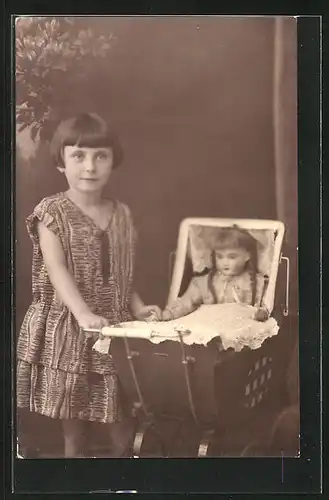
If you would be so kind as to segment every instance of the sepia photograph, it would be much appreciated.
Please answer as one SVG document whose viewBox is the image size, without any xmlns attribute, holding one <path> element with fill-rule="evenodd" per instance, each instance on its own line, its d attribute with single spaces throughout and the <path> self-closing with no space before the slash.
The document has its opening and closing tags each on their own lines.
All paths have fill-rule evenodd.
<svg viewBox="0 0 329 500">
<path fill-rule="evenodd" d="M 15 456 L 20 459 L 119 458 L 300 457 L 298 245 L 297 17 L 283 16 L 88 16 L 14 17 L 15 157 L 15 250 L 14 413 L 16 417 Z"/>
</svg>

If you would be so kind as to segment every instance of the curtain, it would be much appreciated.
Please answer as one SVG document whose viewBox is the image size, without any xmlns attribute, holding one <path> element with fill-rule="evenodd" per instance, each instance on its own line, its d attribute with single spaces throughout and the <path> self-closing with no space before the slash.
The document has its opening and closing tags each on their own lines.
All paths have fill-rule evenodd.
<svg viewBox="0 0 329 500">
<path fill-rule="evenodd" d="M 275 20 L 274 47 L 273 115 L 274 121 L 274 148 L 277 212 L 277 218 L 285 223 L 286 231 L 284 253 L 290 258 L 290 312 L 296 315 L 298 308 L 298 287 L 297 283 L 298 241 L 298 149 L 297 126 L 298 111 L 297 104 L 297 19 L 292 17 L 277 16 Z"/>
</svg>

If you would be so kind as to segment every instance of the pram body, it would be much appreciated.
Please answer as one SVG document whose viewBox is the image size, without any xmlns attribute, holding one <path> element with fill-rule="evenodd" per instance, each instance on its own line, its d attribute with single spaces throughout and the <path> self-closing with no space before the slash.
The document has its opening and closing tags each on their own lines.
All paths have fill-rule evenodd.
<svg viewBox="0 0 329 500">
<path fill-rule="evenodd" d="M 151 442 L 150 449 L 157 441 L 159 448 L 159 456 L 191 456 L 246 455 L 253 442 L 261 440 L 259 430 L 263 427 L 268 428 L 278 410 L 279 401 L 283 394 L 287 351 L 285 347 L 285 319 L 288 315 L 289 269 L 287 265 L 285 288 L 286 295 L 283 307 L 275 307 L 276 286 L 279 266 L 283 259 L 281 252 L 285 226 L 278 221 L 237 219 L 191 218 L 183 221 L 180 228 L 174 266 L 168 300 L 168 305 L 181 294 L 184 273 L 188 259 L 192 260 L 192 267 L 197 268 L 195 254 L 204 252 L 205 248 L 194 249 L 194 257 L 191 242 L 194 228 L 199 228 L 194 234 L 201 241 L 203 233 L 211 232 L 217 228 L 237 225 L 255 233 L 265 233 L 271 243 L 269 264 L 268 283 L 263 302 L 279 323 L 280 331 L 278 335 L 266 339 L 257 350 L 246 347 L 238 352 L 233 348 L 222 350 L 220 337 L 214 338 L 206 345 L 187 344 L 182 336 L 175 340 L 168 339 L 156 344 L 143 338 L 113 338 L 111 350 L 119 372 L 119 377 L 136 418 L 137 426 L 134 444 L 134 456 L 152 456 L 147 450 L 147 441 Z M 198 263 L 201 271 L 207 260 L 203 258 Z M 233 433 L 234 437 L 225 445 L 228 436 Z M 185 440 L 181 437 L 189 428 Z M 167 434 L 162 430 L 170 427 Z"/>
</svg>

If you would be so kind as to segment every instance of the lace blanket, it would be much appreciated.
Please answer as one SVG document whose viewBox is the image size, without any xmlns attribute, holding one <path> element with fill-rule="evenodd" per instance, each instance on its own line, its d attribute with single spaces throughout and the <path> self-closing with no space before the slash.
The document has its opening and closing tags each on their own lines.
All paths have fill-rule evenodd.
<svg viewBox="0 0 329 500">
<path fill-rule="evenodd" d="M 228 304 L 203 305 L 192 313 L 179 319 L 165 322 L 147 322 L 135 321 L 123 323 L 114 327 L 108 327 L 102 331 L 107 337 L 114 336 L 123 336 L 147 339 L 156 344 L 168 340 L 179 341 L 178 331 L 182 332 L 184 342 L 188 345 L 196 344 L 206 345 L 214 338 L 220 336 L 224 349 L 232 348 L 239 352 L 243 347 L 258 349 L 266 339 L 277 334 L 279 330 L 276 320 L 271 317 L 265 322 L 258 322 L 252 319 L 255 309 L 251 306 L 232 303 Z M 97 341 L 94 348 L 101 351 L 107 345 L 108 352 L 110 338 L 106 338 L 102 341 Z"/>
</svg>

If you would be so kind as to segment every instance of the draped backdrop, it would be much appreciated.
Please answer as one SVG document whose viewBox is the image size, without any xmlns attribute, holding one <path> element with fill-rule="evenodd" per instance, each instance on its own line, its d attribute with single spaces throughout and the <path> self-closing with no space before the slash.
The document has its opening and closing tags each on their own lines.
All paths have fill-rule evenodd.
<svg viewBox="0 0 329 500">
<path fill-rule="evenodd" d="M 290 329 L 287 333 L 291 338 L 292 343 L 295 347 L 292 352 L 291 367 L 288 374 L 288 383 L 290 390 L 290 396 L 291 404 L 298 404 L 299 398 L 299 370 L 298 359 L 299 355 L 298 342 L 298 170 L 297 87 L 297 19 L 291 18 L 277 17 L 275 20 L 274 41 L 273 75 L 274 79 L 273 92 L 274 149 L 274 156 L 277 217 L 286 224 L 286 233 L 284 251 L 289 258 L 291 267 L 290 272 Z"/>
<path fill-rule="evenodd" d="M 275 186 L 276 192 L 277 218 L 285 223 L 286 227 L 285 245 L 284 250 L 290 259 L 291 267 L 290 290 L 291 313 L 296 314 L 298 307 L 297 262 L 298 250 L 298 155 L 297 132 L 297 19 L 293 18 L 277 17 L 275 21 L 274 42 L 273 75 L 273 110 Z"/>
<path fill-rule="evenodd" d="M 61 104 L 57 114 L 88 110 L 99 112 L 112 124 L 119 134 L 125 153 L 124 164 L 112 176 L 109 193 L 130 205 L 138 231 L 138 252 L 136 270 L 136 285 L 145 301 L 165 305 L 170 285 L 169 255 L 176 248 L 179 225 L 184 217 L 277 218 L 284 222 L 287 229 L 284 252 L 291 258 L 291 313 L 297 313 L 297 92 L 296 83 L 297 49 L 296 22 L 295 18 L 257 17 L 192 16 L 155 18 L 147 17 L 90 17 L 89 27 L 96 34 L 106 31 L 112 33 L 116 41 L 106 57 L 94 65 L 90 81 L 82 81 L 78 88 L 62 93 L 55 102 Z M 31 244 L 26 233 L 25 218 L 42 198 L 66 188 L 64 179 L 49 161 L 48 145 L 42 142 L 31 158 L 26 159 L 33 145 L 28 139 L 28 129 L 17 135 L 19 147 L 16 162 L 16 299 L 18 326 L 31 299 Z M 57 80 L 51 83 L 59 94 L 61 86 Z"/>
</svg>

